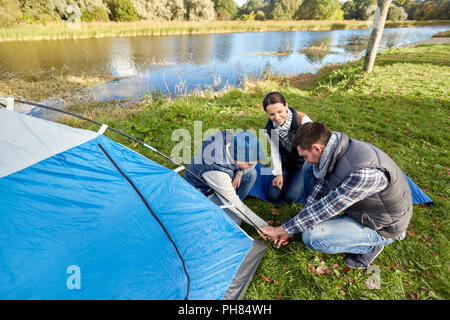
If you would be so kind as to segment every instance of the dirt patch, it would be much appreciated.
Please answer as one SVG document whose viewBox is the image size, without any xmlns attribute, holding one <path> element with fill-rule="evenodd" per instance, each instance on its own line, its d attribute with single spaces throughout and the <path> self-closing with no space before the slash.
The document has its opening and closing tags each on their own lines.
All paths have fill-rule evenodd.
<svg viewBox="0 0 450 320">
<path fill-rule="evenodd" d="M 419 45 L 428 44 L 439 44 L 437 45 L 446 44 L 450 44 L 450 37 L 435 37 L 437 38 L 433 38 L 421 41 L 411 43 L 400 46 L 401 47 L 414 47 Z"/>
<path fill-rule="evenodd" d="M 340 66 L 340 64 L 337 64 L 333 65 L 327 66 L 319 70 L 316 74 L 308 73 L 302 74 L 288 78 L 287 80 L 290 85 L 296 88 L 301 89 L 310 89 L 313 85 L 317 78 L 326 73 L 328 73 L 334 70 Z"/>
</svg>

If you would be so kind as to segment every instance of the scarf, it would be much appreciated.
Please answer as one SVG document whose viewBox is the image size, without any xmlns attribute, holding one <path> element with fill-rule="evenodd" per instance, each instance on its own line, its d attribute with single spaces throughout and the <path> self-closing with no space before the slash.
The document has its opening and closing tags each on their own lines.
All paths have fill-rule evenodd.
<svg viewBox="0 0 450 320">
<path fill-rule="evenodd" d="M 339 132 L 333 132 L 321 156 L 320 161 L 318 166 L 313 166 L 313 172 L 314 176 L 318 179 L 323 179 L 327 173 L 328 169 L 329 166 L 339 142 L 342 134 Z"/>
<path fill-rule="evenodd" d="M 287 116 L 285 121 L 283 125 L 280 126 L 273 122 L 272 123 L 276 133 L 277 133 L 280 139 L 280 142 L 282 142 L 286 149 L 290 152 L 292 149 L 292 143 L 289 139 L 289 133 L 293 117 L 291 110 L 288 107 L 287 112 Z"/>
</svg>

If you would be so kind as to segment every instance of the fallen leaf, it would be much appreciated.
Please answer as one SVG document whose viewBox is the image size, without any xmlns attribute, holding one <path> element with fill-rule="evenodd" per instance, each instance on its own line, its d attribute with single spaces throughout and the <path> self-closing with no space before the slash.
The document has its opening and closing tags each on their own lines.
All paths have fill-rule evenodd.
<svg viewBox="0 0 450 320">
<path fill-rule="evenodd" d="M 439 255 L 435 252 L 431 251 L 431 254 L 436 257 Z"/>
<path fill-rule="evenodd" d="M 408 270 L 407 269 L 406 265 L 402 265 L 399 269 L 404 272 L 404 271 Z"/>
<path fill-rule="evenodd" d="M 267 282 L 270 282 L 272 280 L 270 278 L 264 275 L 262 275 L 263 279 Z"/>
<path fill-rule="evenodd" d="M 420 298 L 419 293 L 417 291 L 411 290 L 413 291 L 406 292 L 405 294 L 408 299 L 413 300 L 419 300 Z"/>
<path fill-rule="evenodd" d="M 324 266 L 320 266 L 316 268 L 316 272 L 321 275 L 329 274 L 328 273 L 328 269 Z"/>
<path fill-rule="evenodd" d="M 349 277 L 347 277 L 346 276 L 345 281 L 347 284 L 350 283 L 354 283 L 355 281 L 355 280 Z"/>
<path fill-rule="evenodd" d="M 274 208 L 270 208 L 270 211 L 272 215 L 279 215 L 279 214 L 278 210 Z"/>
<path fill-rule="evenodd" d="M 279 283 L 277 280 L 273 280 L 273 284 L 276 285 L 280 284 Z"/>
<path fill-rule="evenodd" d="M 308 264 L 308 268 L 311 272 L 314 276 L 316 273 L 316 271 L 314 267 L 310 264 Z"/>
<path fill-rule="evenodd" d="M 431 241 L 431 237 L 430 239 L 429 237 L 425 235 L 423 236 L 426 241 Z"/>
<path fill-rule="evenodd" d="M 343 269 L 343 273 L 347 273 L 352 269 L 350 267 L 346 267 L 348 268 Z"/>
<path fill-rule="evenodd" d="M 282 294 L 283 293 L 279 292 L 277 294 L 277 299 L 280 300 L 282 299 Z"/>
<path fill-rule="evenodd" d="M 340 295 L 344 297 L 346 296 L 346 294 L 344 290 L 340 290 Z"/>
<path fill-rule="evenodd" d="M 414 233 L 408 230 L 407 233 L 407 234 L 409 237 L 413 237 L 414 235 Z"/>
<path fill-rule="evenodd" d="M 391 262 L 391 268 L 395 270 L 399 267 L 397 265 L 395 262 Z"/>
<path fill-rule="evenodd" d="M 339 267 L 339 265 L 337 264 L 333 264 L 333 268 L 336 269 L 340 268 Z"/>
<path fill-rule="evenodd" d="M 365 282 L 366 287 L 368 287 L 370 289 L 379 289 L 379 285 L 377 283 L 375 279 L 371 279 L 370 281 Z"/>
<path fill-rule="evenodd" d="M 288 266 L 282 266 L 283 271 L 284 270 L 287 270 L 288 268 Z"/>
</svg>

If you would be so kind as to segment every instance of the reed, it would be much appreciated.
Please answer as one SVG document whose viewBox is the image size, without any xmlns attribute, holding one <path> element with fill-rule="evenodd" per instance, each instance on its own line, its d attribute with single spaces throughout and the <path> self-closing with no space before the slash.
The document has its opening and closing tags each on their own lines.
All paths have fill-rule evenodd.
<svg viewBox="0 0 450 320">
<path fill-rule="evenodd" d="M 182 21 L 149 21 L 127 22 L 101 22 L 81 23 L 77 25 L 60 22 L 50 23 L 45 25 L 39 24 L 19 24 L 9 28 L 0 28 L 0 41 L 35 40 L 76 39 L 112 37 L 153 36 L 210 33 L 253 32 L 278 31 L 312 30 L 357 29 L 362 29 L 370 27 L 366 21 L 344 20 L 340 21 L 320 20 L 280 21 L 268 20 L 270 21 L 208 21 L 204 22 Z M 401 22 L 387 22 L 385 27 L 408 27 L 438 25 L 450 25 L 450 21 L 403 21 Z"/>
</svg>

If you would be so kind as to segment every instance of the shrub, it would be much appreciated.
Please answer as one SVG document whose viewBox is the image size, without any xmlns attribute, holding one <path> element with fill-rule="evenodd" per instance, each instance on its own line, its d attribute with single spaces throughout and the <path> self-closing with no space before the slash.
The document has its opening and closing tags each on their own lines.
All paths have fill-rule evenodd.
<svg viewBox="0 0 450 320">
<path fill-rule="evenodd" d="M 140 19 L 131 1 L 132 0 L 109 0 L 108 2 L 108 6 L 111 12 L 111 20 L 118 21 L 136 21 Z"/>
<path fill-rule="evenodd" d="M 258 10 L 255 15 L 255 20 L 257 20 L 261 21 L 265 19 L 265 15 L 263 11 L 262 10 Z"/>
<path fill-rule="evenodd" d="M 90 13 L 93 22 L 94 21 L 110 21 L 108 13 L 106 9 L 102 7 L 97 6 L 95 7 L 94 7 Z"/>
</svg>

